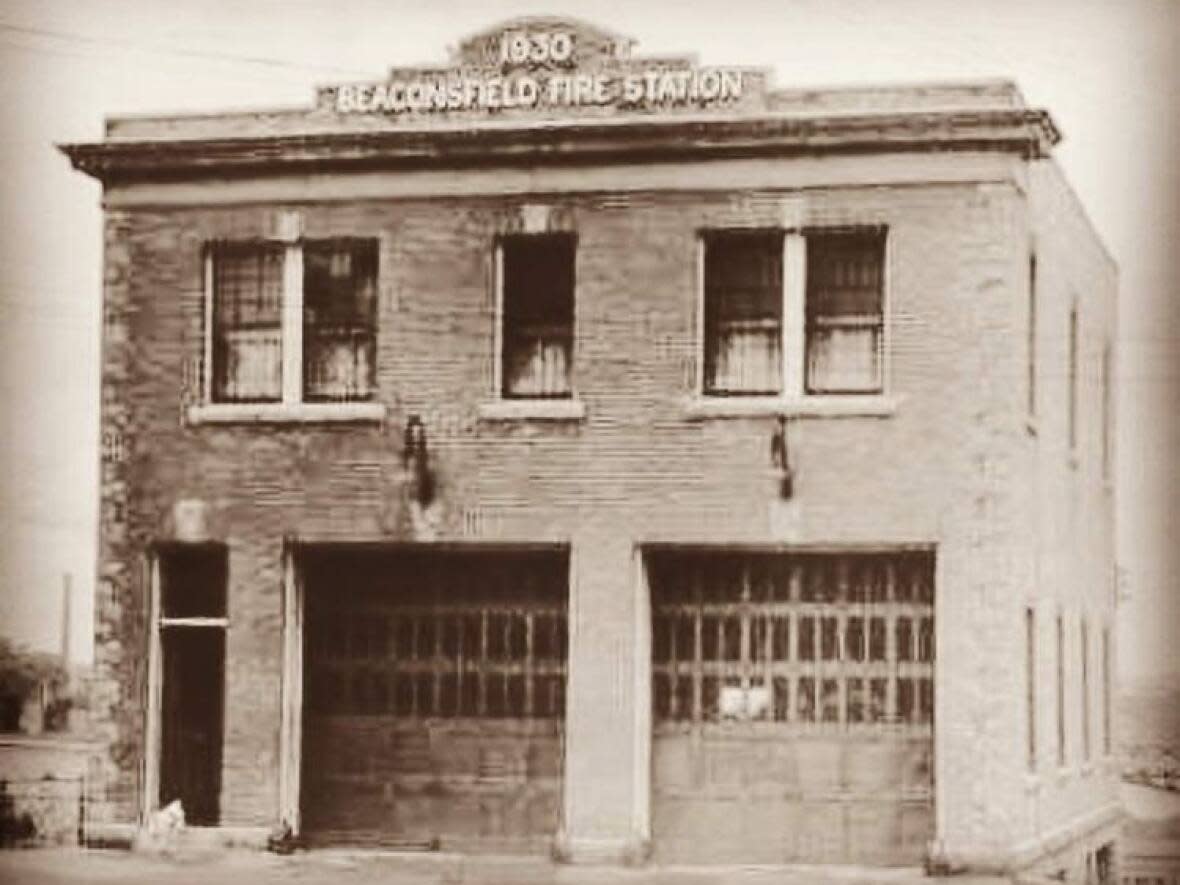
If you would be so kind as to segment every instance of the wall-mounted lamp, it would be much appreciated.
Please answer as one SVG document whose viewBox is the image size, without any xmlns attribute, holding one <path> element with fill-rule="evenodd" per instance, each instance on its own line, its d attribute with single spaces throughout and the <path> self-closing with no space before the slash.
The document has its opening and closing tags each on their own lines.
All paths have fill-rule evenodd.
<svg viewBox="0 0 1180 885">
<path fill-rule="evenodd" d="M 426 431 L 425 427 L 417 413 L 407 417 L 403 440 L 403 465 L 411 474 L 411 493 L 415 500 L 424 507 L 430 504 L 434 497 L 435 487 L 433 474 L 430 468 Z"/>
<path fill-rule="evenodd" d="M 771 463 L 780 473 L 780 495 L 785 499 L 792 497 L 794 473 L 790 461 L 787 420 L 786 416 L 779 416 L 776 427 L 771 436 L 770 449 Z"/>
</svg>

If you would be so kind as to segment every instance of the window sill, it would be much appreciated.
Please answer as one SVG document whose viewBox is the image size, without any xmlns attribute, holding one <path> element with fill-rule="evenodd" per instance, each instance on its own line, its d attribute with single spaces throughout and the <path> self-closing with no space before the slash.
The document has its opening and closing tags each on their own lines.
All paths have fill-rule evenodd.
<svg viewBox="0 0 1180 885">
<path fill-rule="evenodd" d="M 693 397 L 685 403 L 687 417 L 696 419 L 771 416 L 798 417 L 891 417 L 902 401 L 902 397 L 885 395 L 816 395 L 801 397 Z"/>
<path fill-rule="evenodd" d="M 485 402 L 478 405 L 478 415 L 481 420 L 494 421 L 540 420 L 545 421 L 582 421 L 586 413 L 585 405 L 582 401 L 570 399 L 505 399 Z"/>
<path fill-rule="evenodd" d="M 190 424 L 271 423 L 327 423 L 350 422 L 379 422 L 384 420 L 386 413 L 385 404 L 372 402 L 352 402 L 348 403 L 301 403 L 295 404 L 273 403 L 214 403 L 188 406 L 187 419 Z"/>
</svg>

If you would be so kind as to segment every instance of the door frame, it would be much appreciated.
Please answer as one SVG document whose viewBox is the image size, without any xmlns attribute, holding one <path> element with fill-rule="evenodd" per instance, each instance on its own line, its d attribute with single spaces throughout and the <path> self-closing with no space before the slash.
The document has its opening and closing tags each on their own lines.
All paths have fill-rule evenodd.
<svg viewBox="0 0 1180 885">
<path fill-rule="evenodd" d="M 565 700 L 566 710 L 562 717 L 562 739 L 567 755 L 569 750 L 568 712 L 570 683 L 573 663 L 570 647 L 573 641 L 574 547 L 568 540 L 546 541 L 370 541 L 311 540 L 288 534 L 282 540 L 282 668 L 280 685 L 279 772 L 278 797 L 279 822 L 289 827 L 293 837 L 301 834 L 305 656 L 306 592 L 301 552 L 329 551 L 428 551 L 435 554 L 481 552 L 499 553 L 532 552 L 558 553 L 566 557 L 565 597 L 567 633 Z M 564 769 L 561 773 L 561 798 L 558 804 L 557 834 L 564 829 L 567 812 L 568 783 Z"/>
<path fill-rule="evenodd" d="M 298 566 L 296 545 L 292 539 L 284 537 L 282 555 L 282 668 L 280 690 L 279 820 L 281 825 L 288 827 L 292 835 L 298 835 L 300 831 L 304 656 L 304 596 L 302 576 Z"/>
</svg>

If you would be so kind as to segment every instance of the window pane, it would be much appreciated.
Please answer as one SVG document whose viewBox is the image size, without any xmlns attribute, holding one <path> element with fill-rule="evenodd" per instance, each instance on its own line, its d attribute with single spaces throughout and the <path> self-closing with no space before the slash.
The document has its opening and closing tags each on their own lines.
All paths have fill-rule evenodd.
<svg viewBox="0 0 1180 885">
<path fill-rule="evenodd" d="M 503 395 L 507 397 L 569 397 L 571 389 L 575 272 L 575 240 L 571 235 L 514 236 L 503 241 Z"/>
<path fill-rule="evenodd" d="M 277 401 L 281 395 L 281 320 L 283 256 L 282 246 L 267 244 L 219 244 L 213 251 L 213 399 L 220 402 Z"/>
<path fill-rule="evenodd" d="M 345 401 L 370 399 L 374 394 L 377 255 L 376 243 L 372 241 L 337 241 L 306 244 L 303 257 L 304 287 L 303 344 L 304 397 L 312 401 Z"/>
<path fill-rule="evenodd" d="M 181 545 L 163 552 L 160 557 L 160 592 L 161 614 L 164 618 L 221 617 L 226 616 L 227 570 L 226 548 L 218 546 L 185 546 Z"/>
<path fill-rule="evenodd" d="M 758 231 L 715 234 L 706 239 L 705 250 L 705 392 L 717 394 L 745 394 L 776 393 L 781 389 L 782 281 L 782 233 Z"/>
<path fill-rule="evenodd" d="M 825 328 L 817 325 L 809 329 L 807 370 L 808 392 L 873 392 L 881 389 L 880 326 Z"/>
<path fill-rule="evenodd" d="M 807 283 L 806 300 L 807 334 L 806 386 L 808 393 L 871 392 L 882 390 L 881 356 L 883 321 L 882 291 L 883 285 L 884 238 L 877 232 L 811 234 L 807 238 Z"/>
</svg>

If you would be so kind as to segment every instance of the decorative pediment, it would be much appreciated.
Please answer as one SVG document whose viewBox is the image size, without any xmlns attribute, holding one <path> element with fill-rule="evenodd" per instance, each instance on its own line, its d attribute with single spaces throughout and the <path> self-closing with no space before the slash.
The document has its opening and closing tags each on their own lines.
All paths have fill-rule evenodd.
<svg viewBox="0 0 1180 885">
<path fill-rule="evenodd" d="M 317 107 L 332 114 L 379 116 L 389 121 L 506 116 L 604 116 L 622 113 L 669 113 L 762 110 L 766 105 L 766 72 L 757 68 L 700 66 L 692 56 L 646 58 L 633 56 L 634 39 L 570 18 L 535 16 L 515 19 L 477 33 L 460 43 L 449 64 L 436 67 L 394 68 L 386 81 L 343 84 L 321 88 Z"/>
</svg>

